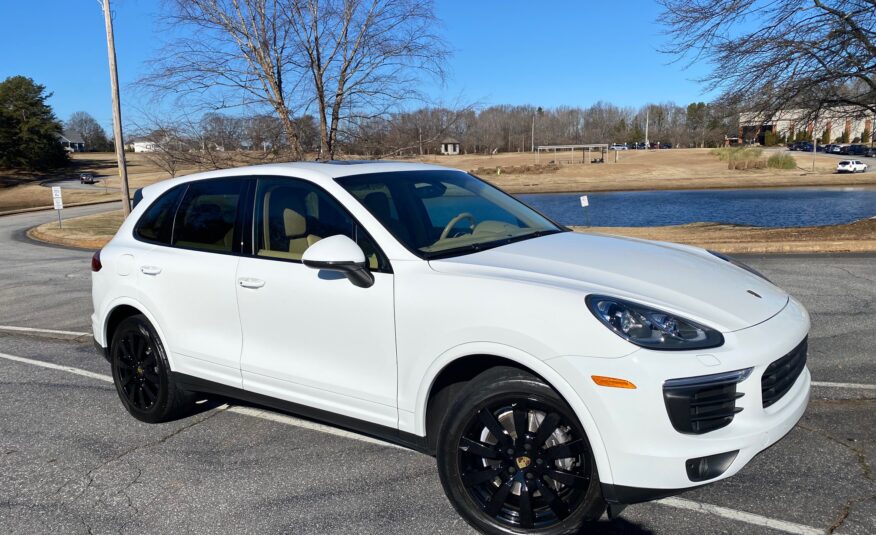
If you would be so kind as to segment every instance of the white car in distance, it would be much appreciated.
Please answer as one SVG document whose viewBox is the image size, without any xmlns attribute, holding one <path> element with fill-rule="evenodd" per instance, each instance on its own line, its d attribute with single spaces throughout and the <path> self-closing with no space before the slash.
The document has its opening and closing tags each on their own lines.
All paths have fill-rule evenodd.
<svg viewBox="0 0 876 535">
<path fill-rule="evenodd" d="M 611 144 L 608 149 L 609 150 L 616 150 L 614 151 L 621 150 L 628 150 L 628 146 L 625 144 Z"/>
<path fill-rule="evenodd" d="M 556 224 L 500 190 L 462 171 L 422 164 L 333 162 L 267 165 L 210 172 L 163 181 L 138 191 L 136 206 L 113 239 L 92 260 L 95 343 L 109 360 L 120 402 L 137 420 L 159 422 L 185 415 L 196 396 L 222 394 L 311 417 L 392 441 L 437 457 L 440 478 L 449 500 L 466 521 L 484 533 L 568 533 L 605 512 L 615 517 L 625 505 L 666 496 L 733 475 L 792 428 L 808 406 L 810 378 L 806 365 L 809 316 L 801 304 L 750 268 L 724 256 L 688 246 L 576 233 Z"/>
<path fill-rule="evenodd" d="M 866 172 L 868 168 L 868 165 L 858 160 L 843 160 L 837 163 L 836 173 L 847 173 Z"/>
</svg>

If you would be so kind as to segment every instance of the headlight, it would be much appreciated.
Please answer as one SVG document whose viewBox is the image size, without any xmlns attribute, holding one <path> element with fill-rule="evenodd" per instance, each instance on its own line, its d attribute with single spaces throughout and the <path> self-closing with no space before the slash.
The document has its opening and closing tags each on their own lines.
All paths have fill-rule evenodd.
<svg viewBox="0 0 876 535">
<path fill-rule="evenodd" d="M 717 252 L 708 249 L 708 252 L 717 257 L 753 274 L 771 283 L 773 283 L 761 273 L 755 269 L 733 258 Z"/>
<path fill-rule="evenodd" d="M 678 350 L 699 349 L 717 347 L 723 344 L 724 340 L 720 332 L 668 313 L 616 298 L 598 295 L 589 295 L 585 300 L 590 310 L 600 321 L 617 334 L 631 343 L 647 348 L 659 350 Z"/>
</svg>

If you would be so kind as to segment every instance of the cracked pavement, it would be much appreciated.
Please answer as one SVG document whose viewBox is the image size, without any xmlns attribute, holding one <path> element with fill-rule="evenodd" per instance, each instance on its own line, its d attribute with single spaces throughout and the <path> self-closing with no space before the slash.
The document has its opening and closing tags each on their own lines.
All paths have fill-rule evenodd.
<svg viewBox="0 0 876 535">
<path fill-rule="evenodd" d="M 408 451 L 336 436 L 224 410 L 225 399 L 213 399 L 199 406 L 197 414 L 168 424 L 150 425 L 136 421 L 125 413 L 110 382 L 0 358 L 0 532 L 13 534 L 54 533 L 471 533 L 443 496 L 433 458 Z M 876 534 L 876 391 L 814 387 L 809 408 L 797 427 L 731 479 L 684 493 L 682 498 L 843 534 Z M 813 314 L 809 364 L 814 381 L 876 384 L 876 255 L 823 256 L 753 256 L 742 258 L 800 299 Z M 88 253 L 22 243 L 17 228 L 39 218 L 31 214 L 21 218 L 0 218 L 0 268 L 6 276 L 0 286 L 0 324 L 86 331 L 90 313 Z M 603 520 L 591 528 L 597 534 L 741 534 L 780 533 L 766 527 L 701 512 L 651 503 L 629 506 L 616 521 Z M 0 335 L 0 352 L 107 374 L 110 369 L 89 343 Z"/>
</svg>

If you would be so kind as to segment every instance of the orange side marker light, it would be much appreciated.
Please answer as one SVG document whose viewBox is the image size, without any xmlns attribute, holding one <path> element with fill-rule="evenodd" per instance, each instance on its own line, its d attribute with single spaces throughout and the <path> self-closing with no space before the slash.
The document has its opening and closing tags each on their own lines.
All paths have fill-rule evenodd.
<svg viewBox="0 0 876 535">
<path fill-rule="evenodd" d="M 624 379 L 603 376 L 593 375 L 592 379 L 597 385 L 607 387 L 627 389 L 637 389 L 636 385 Z"/>
</svg>

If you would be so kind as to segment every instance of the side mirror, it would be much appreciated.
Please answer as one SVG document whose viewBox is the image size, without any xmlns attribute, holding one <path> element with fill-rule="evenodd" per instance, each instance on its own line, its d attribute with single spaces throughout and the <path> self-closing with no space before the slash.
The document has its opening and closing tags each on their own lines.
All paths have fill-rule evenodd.
<svg viewBox="0 0 876 535">
<path fill-rule="evenodd" d="M 305 266 L 315 269 L 333 271 L 342 273 L 357 287 L 367 288 L 373 285 L 374 277 L 368 269 L 364 253 L 360 247 L 351 239 L 344 235 L 336 235 L 318 241 L 306 249 L 302 257 L 302 261 Z"/>
</svg>

